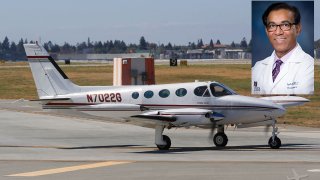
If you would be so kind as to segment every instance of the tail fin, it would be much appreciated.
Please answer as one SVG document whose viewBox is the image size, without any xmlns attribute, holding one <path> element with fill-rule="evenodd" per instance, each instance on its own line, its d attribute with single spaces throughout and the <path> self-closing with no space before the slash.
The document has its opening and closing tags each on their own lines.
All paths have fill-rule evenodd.
<svg viewBox="0 0 320 180">
<path fill-rule="evenodd" d="M 26 53 L 36 86 L 39 98 L 41 99 L 46 98 L 54 97 L 58 95 L 62 95 L 78 91 L 79 87 L 71 82 L 66 75 L 60 68 L 54 60 L 43 47 L 37 44 L 24 44 L 24 46 Z"/>
</svg>

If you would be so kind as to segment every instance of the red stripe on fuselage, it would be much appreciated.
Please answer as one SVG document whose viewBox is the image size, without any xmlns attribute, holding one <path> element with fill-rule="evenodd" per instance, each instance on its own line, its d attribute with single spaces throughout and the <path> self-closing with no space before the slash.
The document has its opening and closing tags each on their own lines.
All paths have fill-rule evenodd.
<svg viewBox="0 0 320 180">
<path fill-rule="evenodd" d="M 94 103 L 48 103 L 44 105 L 57 106 L 78 106 L 93 105 L 98 105 Z"/>
<path fill-rule="evenodd" d="M 183 107 L 206 108 L 242 108 L 246 108 L 255 109 L 253 108 L 262 109 L 278 109 L 274 107 L 255 106 L 233 106 L 215 105 L 185 105 L 161 104 L 137 104 L 145 107 L 177 107 L 181 108 Z M 51 106 L 77 106 L 94 105 L 98 105 L 98 103 L 51 103 L 51 102 L 44 105 Z M 117 105 L 119 105 L 118 103 Z"/>
<path fill-rule="evenodd" d="M 259 108 L 266 109 L 264 108 L 273 109 L 279 109 L 274 107 L 257 106 L 236 106 L 220 105 L 197 105 L 199 104 L 193 105 L 185 105 L 181 104 L 183 105 L 166 104 L 137 104 L 145 107 L 171 107 L 175 106 L 184 107 L 206 107 L 223 108 L 227 108 L 225 107 L 230 108 Z"/>
<path fill-rule="evenodd" d="M 49 56 L 27 56 L 27 58 L 34 59 L 45 58 L 49 58 Z"/>
</svg>

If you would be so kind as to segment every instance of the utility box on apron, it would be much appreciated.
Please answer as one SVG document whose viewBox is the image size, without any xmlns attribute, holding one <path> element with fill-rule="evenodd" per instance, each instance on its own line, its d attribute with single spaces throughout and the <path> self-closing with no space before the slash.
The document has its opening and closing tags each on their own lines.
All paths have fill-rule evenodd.
<svg viewBox="0 0 320 180">
<path fill-rule="evenodd" d="M 128 85 L 148 85 L 155 84 L 155 79 L 154 62 L 154 58 L 114 58 L 113 77 L 113 85 L 115 86 Z"/>
</svg>

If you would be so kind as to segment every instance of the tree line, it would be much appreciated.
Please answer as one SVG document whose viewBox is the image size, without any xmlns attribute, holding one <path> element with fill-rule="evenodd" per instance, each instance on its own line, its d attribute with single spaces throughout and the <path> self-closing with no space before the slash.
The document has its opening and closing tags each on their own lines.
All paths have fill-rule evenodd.
<svg viewBox="0 0 320 180">
<path fill-rule="evenodd" d="M 147 52 L 155 54 L 160 54 L 170 50 L 186 52 L 187 50 L 198 49 L 212 50 L 217 46 L 222 45 L 219 39 L 214 43 L 212 39 L 206 45 L 201 38 L 196 42 L 190 42 L 186 45 L 173 45 L 169 42 L 168 44 L 158 44 L 149 42 L 142 36 L 139 40 L 139 44 L 127 44 L 121 40 L 109 40 L 105 42 L 99 41 L 92 42 L 89 37 L 87 40 L 80 43 L 76 43 L 76 45 L 72 45 L 66 42 L 62 45 L 59 45 L 50 41 L 42 43 L 45 48 L 50 53 L 61 53 L 65 54 L 72 53 L 84 54 L 95 53 L 99 54 L 104 53 L 126 53 L 143 52 Z M 24 52 L 23 44 L 28 43 L 36 43 L 25 39 L 21 38 L 18 43 L 11 41 L 6 36 L 3 41 L 0 41 L 0 60 L 26 60 L 25 50 Z M 251 52 L 251 39 L 248 44 L 244 37 L 238 44 L 233 41 L 230 45 L 226 45 L 230 48 L 240 48 L 245 50 Z M 320 49 L 320 39 L 314 43 L 316 49 Z"/>
<path fill-rule="evenodd" d="M 173 45 L 169 42 L 168 44 L 158 44 L 149 42 L 142 36 L 139 40 L 139 44 L 127 44 L 121 40 L 110 40 L 105 42 L 99 41 L 92 42 L 89 37 L 87 40 L 80 43 L 76 43 L 76 45 L 72 45 L 66 42 L 62 45 L 59 45 L 50 41 L 42 43 L 45 49 L 50 53 L 61 53 L 66 54 L 71 53 L 84 54 L 95 53 L 99 54 L 104 53 L 128 53 L 143 52 L 147 52 L 155 54 L 159 54 L 163 53 L 168 50 L 181 51 L 185 52 L 191 49 L 203 49 L 212 50 L 215 45 L 219 45 L 222 43 L 218 39 L 215 44 L 211 38 L 209 44 L 205 44 L 201 38 L 196 42 L 189 42 L 188 45 Z M 33 41 L 29 41 L 26 39 L 21 38 L 18 43 L 12 41 L 10 42 L 8 37 L 5 37 L 3 41 L 0 41 L 0 60 L 26 60 L 26 56 L 24 51 L 23 44 L 28 43 L 36 43 Z M 236 44 L 232 41 L 231 48 L 239 47 L 250 50 L 248 45 L 244 37 L 240 43 L 241 44 Z"/>
</svg>

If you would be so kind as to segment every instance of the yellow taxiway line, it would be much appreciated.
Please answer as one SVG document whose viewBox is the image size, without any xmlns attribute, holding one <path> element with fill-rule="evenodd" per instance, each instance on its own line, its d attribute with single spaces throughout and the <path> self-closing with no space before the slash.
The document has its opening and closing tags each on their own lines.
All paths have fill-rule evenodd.
<svg viewBox="0 0 320 180">
<path fill-rule="evenodd" d="M 104 162 L 89 164 L 74 166 L 65 167 L 52 169 L 43 170 L 31 172 L 21 173 L 17 174 L 7 175 L 5 176 L 22 177 L 31 177 L 47 175 L 61 173 L 69 172 L 74 171 L 89 169 L 103 167 L 117 165 L 124 164 L 133 163 L 133 161 L 106 161 L 108 162 Z"/>
</svg>

